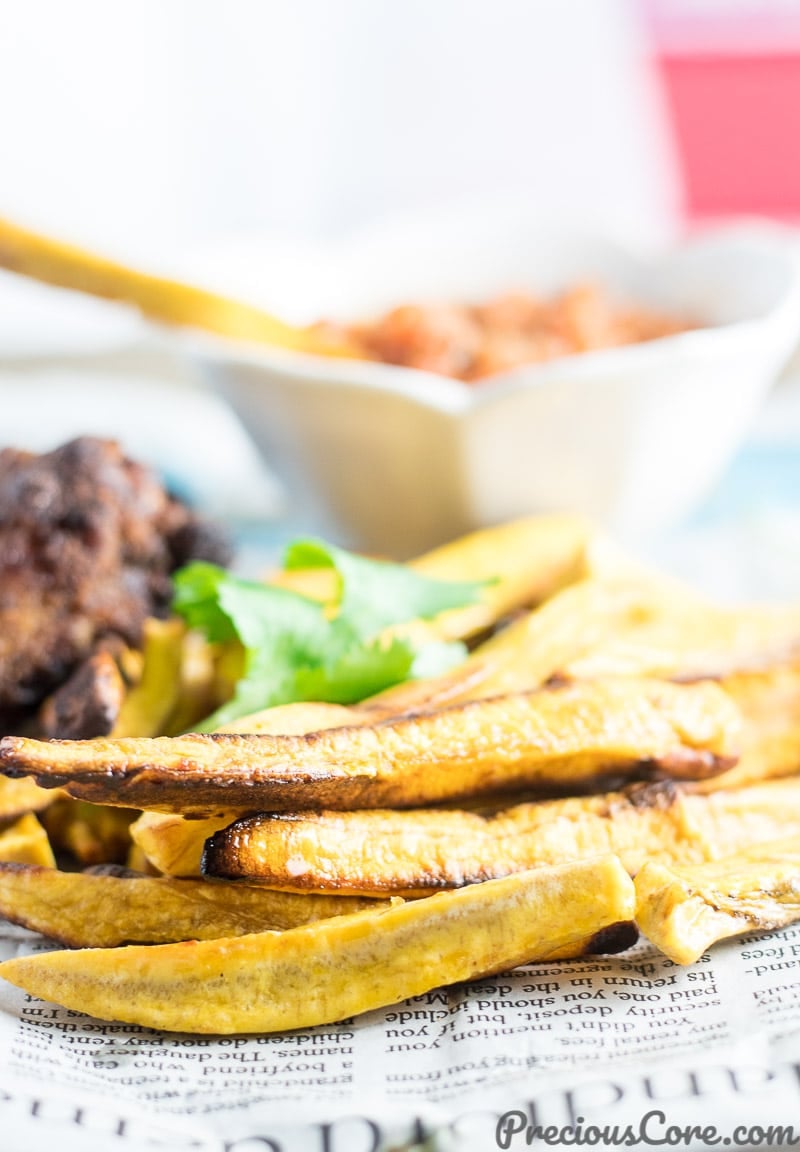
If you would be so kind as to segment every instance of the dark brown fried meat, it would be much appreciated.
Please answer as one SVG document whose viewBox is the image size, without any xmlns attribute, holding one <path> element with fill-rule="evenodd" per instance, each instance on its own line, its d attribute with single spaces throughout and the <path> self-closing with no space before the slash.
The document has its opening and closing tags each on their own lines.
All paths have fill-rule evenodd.
<svg viewBox="0 0 800 1152">
<path fill-rule="evenodd" d="M 217 535 L 209 533 L 186 506 L 168 494 L 150 469 L 125 457 L 115 442 L 83 437 L 41 456 L 8 448 L 0 452 L 0 731 L 8 731 L 33 711 L 103 641 L 113 636 L 137 645 L 145 617 L 165 614 L 171 597 L 170 573 L 193 557 L 224 563 L 228 553 Z"/>
</svg>

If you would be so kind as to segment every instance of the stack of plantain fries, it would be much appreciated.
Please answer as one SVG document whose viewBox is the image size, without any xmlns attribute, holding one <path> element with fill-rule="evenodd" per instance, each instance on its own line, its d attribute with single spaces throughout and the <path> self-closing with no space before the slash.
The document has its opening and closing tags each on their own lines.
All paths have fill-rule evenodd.
<svg viewBox="0 0 800 1152">
<path fill-rule="evenodd" d="M 269 1031 L 328 1023 L 451 983 L 501 971 L 522 963 L 617 951 L 634 943 L 637 926 L 676 963 L 693 963 L 715 940 L 800 919 L 800 608 L 719 608 L 669 580 L 633 565 L 571 517 L 543 517 L 477 533 L 412 563 L 425 576 L 451 580 L 493 579 L 478 604 L 409 625 L 433 638 L 473 640 L 468 659 L 444 676 L 401 684 L 356 705 L 297 703 L 273 707 L 212 734 L 178 735 L 209 712 L 219 697 L 219 655 L 173 620 L 149 629 L 141 674 L 109 739 L 46 742 L 15 736 L 0 741 L 0 767 L 19 794 L 17 821 L 0 840 L 0 914 L 72 948 L 6 961 L 0 974 L 31 993 L 88 1013 L 157 1028 L 216 1033 Z M 58 871 L 42 826 L 25 848 L 23 826 L 55 791 L 60 797 L 48 818 L 78 857 L 107 867 L 84 873 Z M 279 578 L 325 601 L 319 573 L 289 572 Z M 123 854 L 135 871 L 106 864 Z"/>
</svg>

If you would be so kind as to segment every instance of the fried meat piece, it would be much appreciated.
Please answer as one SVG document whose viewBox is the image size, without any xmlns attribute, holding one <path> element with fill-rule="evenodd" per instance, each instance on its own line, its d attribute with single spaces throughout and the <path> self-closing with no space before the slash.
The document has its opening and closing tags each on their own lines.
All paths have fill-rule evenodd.
<svg viewBox="0 0 800 1152">
<path fill-rule="evenodd" d="M 145 617 L 165 614 L 171 595 L 170 572 L 192 557 L 223 561 L 225 548 L 185 506 L 167 493 L 151 470 L 126 458 L 115 442 L 82 436 L 43 456 L 11 449 L 0 450 L 0 730 L 8 730 L 30 714 L 105 638 L 119 636 L 128 644 L 137 644 Z"/>
</svg>

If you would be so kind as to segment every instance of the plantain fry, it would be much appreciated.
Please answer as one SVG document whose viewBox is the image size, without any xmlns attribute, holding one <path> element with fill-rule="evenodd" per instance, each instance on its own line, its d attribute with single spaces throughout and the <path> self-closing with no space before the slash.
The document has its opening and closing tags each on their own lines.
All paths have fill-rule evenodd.
<svg viewBox="0 0 800 1152">
<path fill-rule="evenodd" d="M 41 734 L 48 738 L 64 738 L 79 739 L 111 734 L 118 719 L 126 695 L 126 682 L 114 655 L 111 651 L 100 649 L 83 661 L 71 674 L 41 705 L 38 715 L 38 722 Z"/>
<path fill-rule="evenodd" d="M 218 655 L 217 647 L 208 643 L 204 636 L 198 632 L 189 629 L 182 638 L 178 683 L 173 708 L 162 729 L 152 735 L 177 735 L 190 729 L 214 711 L 223 701 L 216 695 L 216 659 Z"/>
<path fill-rule="evenodd" d="M 126 695 L 111 734 L 113 738 L 156 736 L 164 731 L 170 716 L 174 712 L 180 697 L 182 656 L 185 627 L 181 621 L 174 619 L 164 621 L 149 617 L 144 623 L 143 662 L 141 679 Z"/>
<path fill-rule="evenodd" d="M 28 812 L 39 812 L 46 808 L 57 799 L 58 793 L 51 790 L 39 787 L 32 779 L 25 779 L 13 780 L 5 778 L 0 778 L 0 822 L 16 818 Z"/>
<path fill-rule="evenodd" d="M 179 815 L 144 811 L 130 829 L 135 846 L 158 871 L 171 876 L 196 876 L 200 874 L 200 865 L 205 841 L 213 833 L 231 824 L 237 817 L 237 812 L 224 812 L 212 819 L 184 819 Z M 229 725 L 220 727 L 218 732 L 241 733 L 301 734 L 349 724 L 354 719 L 352 710 L 336 704 L 302 702 L 273 707 L 252 715 L 240 718 Z M 369 717 L 365 715 L 355 719 L 367 724 Z"/>
<path fill-rule="evenodd" d="M 417 895 L 500 877 L 519 870 L 613 852 L 633 875 L 650 859 L 669 865 L 702 863 L 732 853 L 736 848 L 800 832 L 800 778 L 704 796 L 692 795 L 668 782 L 599 795 L 514 805 L 489 815 L 455 810 L 321 812 L 243 817 L 225 830 L 208 823 L 209 838 L 202 861 L 205 874 L 232 879 L 242 878 L 293 891 L 332 891 L 374 895 Z M 183 838 L 191 834 L 192 822 L 186 822 Z"/>
<path fill-rule="evenodd" d="M 545 601 L 556 592 L 585 575 L 585 553 L 590 534 L 587 523 L 578 517 L 565 515 L 543 515 L 524 519 L 473 532 L 410 561 L 408 566 L 419 574 L 433 579 L 488 581 L 479 603 L 441 613 L 423 626 L 430 637 L 446 641 L 467 639 L 489 628 L 511 612 Z"/>
<path fill-rule="evenodd" d="M 322 896 L 315 899 L 261 888 L 208 881 L 59 872 L 51 868 L 2 863 L 0 867 L 0 916 L 74 948 L 104 948 L 128 943 L 159 944 L 193 939 L 209 940 L 271 930 L 283 930 L 329 917 L 361 910 L 377 903 L 343 896 Z"/>
<path fill-rule="evenodd" d="M 55 864 L 54 855 L 45 830 L 33 814 L 28 813 L 0 831 L 0 862 L 39 865 L 52 868 Z"/>
<path fill-rule="evenodd" d="M 565 675 L 578 678 L 613 675 L 650 675 L 667 678 L 683 679 L 723 676 L 742 670 L 762 669 L 796 659 L 800 653 L 800 606 L 721 608 L 690 595 L 668 590 L 662 585 L 654 585 L 654 611 L 641 619 L 634 628 L 617 630 L 587 653 L 579 654 L 562 669 Z"/>
<path fill-rule="evenodd" d="M 641 929 L 658 948 L 677 964 L 693 964 L 714 942 L 755 930 L 771 931 L 800 919 L 800 851 L 796 834 L 791 838 L 747 848 L 719 861 L 684 867 L 671 867 L 651 862 L 646 863 L 636 878 L 637 920 Z"/>
<path fill-rule="evenodd" d="M 585 579 L 555 594 L 540 607 L 512 623 L 476 649 L 466 660 L 439 678 L 407 682 L 386 690 L 356 705 L 351 711 L 356 715 L 366 713 L 381 719 L 404 713 L 514 692 L 531 691 L 540 687 L 578 655 L 588 651 L 619 629 L 627 627 L 652 610 L 652 591 L 640 584 L 624 583 L 609 584 Z"/>
<path fill-rule="evenodd" d="M 336 917 L 279 933 L 259 933 L 231 939 L 115 949 L 48 953 L 12 959 L 0 965 L 0 975 L 29 993 L 105 1019 L 115 1019 L 160 1029 L 220 1034 L 275 1031 L 324 1024 L 425 993 L 435 987 L 496 973 L 530 961 L 563 958 L 628 947 L 635 937 L 629 925 L 634 903 L 632 882 L 613 856 L 524 873 L 423 900 Z"/>
<path fill-rule="evenodd" d="M 721 772 L 735 763 L 740 724 L 738 709 L 720 687 L 710 682 L 681 686 L 654 681 L 621 679 L 570 685 L 536 693 L 500 697 L 358 728 L 337 728 L 298 736 L 217 734 L 151 739 L 39 742 L 18 736 L 0 740 L 0 767 L 8 775 L 33 775 L 39 784 L 65 787 L 71 796 L 114 805 L 209 816 L 223 809 L 288 811 L 309 808 L 402 807 L 495 792 L 523 786 L 544 789 L 586 788 L 610 776 L 635 778 L 655 772 L 674 778 L 697 778 Z"/>
<path fill-rule="evenodd" d="M 212 818 L 196 819 L 186 819 L 179 815 L 149 811 L 142 813 L 131 827 L 130 831 L 134 845 L 142 851 L 149 863 L 161 873 L 174 877 L 195 877 L 201 874 L 201 861 L 206 840 L 214 833 L 229 826 L 237 817 L 237 812 L 223 812 Z"/>
<path fill-rule="evenodd" d="M 475 650 L 464 662 L 439 678 L 400 684 L 354 706 L 353 713 L 368 711 L 380 718 L 494 695 L 534 690 L 552 679 L 591 679 L 618 675 L 683 680 L 725 677 L 742 670 L 765 670 L 797 659 L 800 652 L 800 608 L 719 609 L 662 578 L 586 578 L 561 590 L 534 611 L 517 620 Z"/>
<path fill-rule="evenodd" d="M 721 683 L 739 708 L 743 718 L 741 757 L 736 766 L 718 780 L 716 787 L 735 788 L 760 781 L 790 776 L 800 773 L 800 661 L 787 666 L 737 673 L 724 679 Z M 711 781 L 691 782 L 692 790 L 708 792 Z"/>
<path fill-rule="evenodd" d="M 43 813 L 41 818 L 54 849 L 61 853 L 68 853 L 81 864 L 87 866 L 105 863 L 121 863 L 126 860 L 131 846 L 130 825 L 139 813 L 123 808 L 102 806 L 75 800 L 69 797 L 61 797 Z"/>
<path fill-rule="evenodd" d="M 370 723 L 370 717 L 354 715 L 352 709 L 338 704 L 319 702 L 296 702 L 288 704 L 275 706 L 236 720 L 215 730 L 219 733 L 262 734 L 267 735 L 304 735 L 311 732 Z"/>
<path fill-rule="evenodd" d="M 340 335 L 334 345 L 329 330 L 323 326 L 295 327 L 245 302 L 220 296 L 205 289 L 141 272 L 112 261 L 102 256 L 22 228 L 8 220 L 0 220 L 0 267 L 54 285 L 133 305 L 146 317 L 167 324 L 202 329 L 225 337 L 307 352 L 359 358 L 358 350 L 351 345 L 343 345 Z"/>
</svg>

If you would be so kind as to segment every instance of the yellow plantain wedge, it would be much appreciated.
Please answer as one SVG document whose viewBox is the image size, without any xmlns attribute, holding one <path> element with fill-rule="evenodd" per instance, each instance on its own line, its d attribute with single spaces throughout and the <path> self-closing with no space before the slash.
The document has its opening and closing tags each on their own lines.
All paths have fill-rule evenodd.
<svg viewBox="0 0 800 1152">
<path fill-rule="evenodd" d="M 181 621 L 150 618 L 145 621 L 143 632 L 143 662 L 140 680 L 125 696 L 111 735 L 116 738 L 132 736 L 155 736 L 162 733 L 179 700 L 185 627 Z"/>
<path fill-rule="evenodd" d="M 719 787 L 737 788 L 747 784 L 800 774 L 800 662 L 787 666 L 735 674 L 724 679 L 721 684 L 740 709 L 743 719 L 741 757 L 736 766 L 717 781 Z M 708 791 L 711 781 L 697 781 L 690 784 L 691 790 Z"/>
<path fill-rule="evenodd" d="M 640 583 L 605 583 L 594 580 L 582 580 L 555 594 L 536 610 L 515 621 L 481 645 L 463 662 L 439 678 L 407 682 L 386 690 L 356 705 L 351 711 L 357 716 L 367 713 L 375 719 L 493 696 L 538 689 L 579 655 L 587 652 L 620 630 L 628 630 L 655 611 L 653 589 Z"/>
<path fill-rule="evenodd" d="M 84 866 L 90 866 L 106 863 L 123 863 L 127 858 L 131 846 L 130 825 L 139 813 L 128 809 L 95 805 L 62 796 L 40 816 L 55 852 L 69 854 Z"/>
<path fill-rule="evenodd" d="M 538 604 L 585 575 L 585 553 L 590 534 L 587 523 L 578 517 L 563 515 L 543 515 L 520 520 L 471 533 L 410 561 L 408 566 L 414 571 L 431 579 L 465 581 L 487 581 L 479 603 L 442 613 L 431 621 L 420 622 L 427 632 L 442 640 L 467 639 L 489 628 L 511 612 Z M 402 625 L 397 631 L 407 631 Z"/>
<path fill-rule="evenodd" d="M 144 811 L 130 829 L 135 848 L 142 852 L 150 865 L 169 876 L 197 876 L 200 872 L 200 863 L 205 841 L 212 833 L 229 825 L 237 816 L 237 812 L 225 812 L 210 820 L 197 819 L 187 820 L 178 815 Z M 219 727 L 218 732 L 295 735 L 353 724 L 353 719 L 367 724 L 369 717 L 354 715 L 353 710 L 336 704 L 299 702 L 275 707 L 239 719 L 227 726 Z"/>
<path fill-rule="evenodd" d="M 101 1018 L 125 1021 L 159 1029 L 218 1034 L 278 1031 L 328 1023 L 425 993 L 436 987 L 500 972 L 530 961 L 558 959 L 627 948 L 636 937 L 630 926 L 634 903 L 633 883 L 613 856 L 524 873 L 423 900 L 336 917 L 280 933 L 261 933 L 232 939 L 119 949 L 48 953 L 12 959 L 0 965 L 0 975 L 29 993 Z"/>
<path fill-rule="evenodd" d="M 201 288 L 148 274 L 122 265 L 104 257 L 23 228 L 9 221 L 0 219 L 0 267 L 57 286 L 132 305 L 148 318 L 170 325 L 193 327 L 229 338 L 318 354 L 360 357 L 355 347 L 331 344 L 331 333 L 323 326 L 295 327 L 243 301 L 227 298 Z"/>
<path fill-rule="evenodd" d="M 190 814 L 212 815 L 222 808 L 281 811 L 309 808 L 404 807 L 522 787 L 545 789 L 588 788 L 609 777 L 639 777 L 654 773 L 675 778 L 699 778 L 724 771 L 735 763 L 740 729 L 739 711 L 720 687 L 709 682 L 683 686 L 654 681 L 621 679 L 570 685 L 536 693 L 495 698 L 358 728 L 338 728 L 297 736 L 214 734 L 171 738 L 43 742 L 12 736 L 0 741 L 0 766 L 8 776 L 31 775 L 41 784 L 64 787 L 70 795 L 100 803 Z"/>
<path fill-rule="evenodd" d="M 157 944 L 193 939 L 207 940 L 296 927 L 314 921 L 375 906 L 376 902 L 337 896 L 306 897 L 267 889 L 212 881 L 60 872 L 52 868 L 0 863 L 0 916 L 74 948 L 112 947 L 128 943 Z"/>
<path fill-rule="evenodd" d="M 223 701 L 216 694 L 216 662 L 219 652 L 218 646 L 210 644 L 202 634 L 188 630 L 182 638 L 177 684 L 168 688 L 167 692 L 174 705 L 163 725 L 154 735 L 177 735 L 190 730 L 213 712 Z M 131 732 L 130 735 L 145 735 L 140 732 Z"/>
<path fill-rule="evenodd" d="M 650 859 L 669 865 L 701 863 L 731 853 L 737 848 L 800 832 L 800 778 L 705 796 L 690 795 L 670 783 L 636 786 L 625 792 L 515 805 L 488 816 L 456 810 L 322 812 L 244 817 L 223 831 L 208 823 L 209 837 L 202 865 L 207 875 L 258 882 L 292 891 L 330 891 L 377 895 L 417 895 L 500 877 L 515 871 L 613 852 L 633 875 Z M 174 860 L 179 858 L 173 843 L 201 832 L 186 820 L 182 829 L 172 829 Z M 184 854 L 186 865 L 197 859 Z"/>
<path fill-rule="evenodd" d="M 800 847 L 796 833 L 792 838 L 748 848 L 713 863 L 671 868 L 651 862 L 646 863 L 636 878 L 637 921 L 641 929 L 658 948 L 677 964 L 693 964 L 714 942 L 755 930 L 770 931 L 800 919 Z"/>
<path fill-rule="evenodd" d="M 51 868 L 55 866 L 54 855 L 45 830 L 33 814 L 28 813 L 0 831 L 0 862 L 14 862 L 25 864 L 39 865 Z"/>
<path fill-rule="evenodd" d="M 565 675 L 578 678 L 613 675 L 647 675 L 678 679 L 717 677 L 744 670 L 764 668 L 797 659 L 800 654 L 800 606 L 721 608 L 690 595 L 666 591 L 663 585 L 654 584 L 654 610 L 641 618 L 637 625 L 628 631 L 618 630 L 585 654 L 579 654 L 562 669 Z"/>
<path fill-rule="evenodd" d="M 149 864 L 163 874 L 174 877 L 195 877 L 201 874 L 201 861 L 206 841 L 212 834 L 229 826 L 238 817 L 236 812 L 224 812 L 210 819 L 185 819 L 179 815 L 151 811 L 143 812 L 131 827 L 130 831 L 134 846 L 142 852 Z"/>
<path fill-rule="evenodd" d="M 52 804 L 58 795 L 50 790 L 41 788 L 31 779 L 12 780 L 0 777 L 0 821 L 16 818 L 28 812 L 40 811 Z"/>
<path fill-rule="evenodd" d="M 464 662 L 439 678 L 400 684 L 354 706 L 353 713 L 370 712 L 380 718 L 490 696 L 536 689 L 551 679 L 588 679 L 621 675 L 683 680 L 725 677 L 742 670 L 763 670 L 798 659 L 800 651 L 800 608 L 722 610 L 659 578 L 641 579 L 582 579 L 556 593 L 536 610 L 517 620 L 477 648 Z"/>
</svg>

